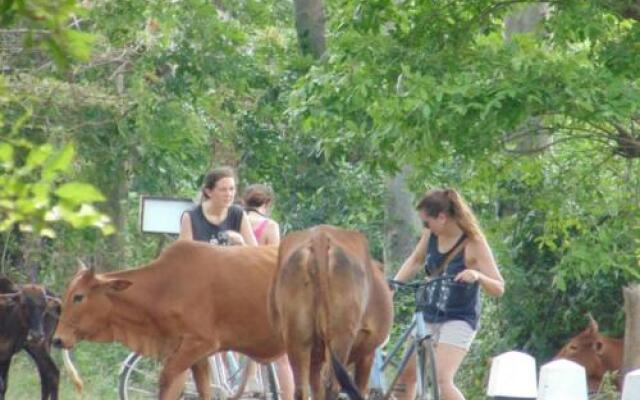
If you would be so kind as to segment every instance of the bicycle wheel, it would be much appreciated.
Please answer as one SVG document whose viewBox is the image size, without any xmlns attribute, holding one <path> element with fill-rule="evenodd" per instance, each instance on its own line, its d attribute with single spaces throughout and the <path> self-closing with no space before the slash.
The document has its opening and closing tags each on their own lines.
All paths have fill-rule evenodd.
<svg viewBox="0 0 640 400">
<path fill-rule="evenodd" d="M 120 400 L 140 400 L 157 399 L 158 395 L 158 380 L 162 365 L 160 362 L 154 359 L 142 356 L 136 353 L 130 353 L 124 361 L 119 377 L 119 386 L 118 391 Z M 198 393 L 194 381 L 190 372 L 189 372 L 181 398 L 181 400 L 198 399 Z"/>
<path fill-rule="evenodd" d="M 247 357 L 232 353 L 223 353 L 210 357 L 209 361 L 211 365 L 211 382 L 214 399 L 225 399 L 237 393 L 240 399 L 262 399 L 269 400 L 278 398 L 278 388 L 276 375 L 272 365 L 262 366 L 249 381 L 250 385 L 244 388 L 243 393 L 238 393 L 248 364 Z M 119 400 L 139 400 L 158 399 L 158 378 L 162 366 L 160 362 L 131 352 L 124 361 L 119 378 Z M 181 399 L 185 400 L 198 399 L 198 393 L 191 373 L 189 373 Z"/>
<path fill-rule="evenodd" d="M 119 400 L 144 400 L 157 398 L 158 392 L 158 375 L 161 367 L 160 363 L 152 359 L 143 357 L 136 353 L 130 353 L 123 363 L 119 378 Z"/>
<path fill-rule="evenodd" d="M 273 364 L 261 365 L 253 361 L 249 357 L 236 353 L 229 353 L 217 354 L 214 359 L 215 371 L 214 381 L 216 386 L 222 390 L 222 398 L 255 399 L 263 399 L 267 400 L 278 399 L 279 387 L 274 365 Z"/>
<path fill-rule="evenodd" d="M 417 350 L 418 374 L 418 383 L 417 400 L 438 400 L 440 399 L 435 361 L 435 355 L 433 345 L 431 341 L 427 339 L 421 343 Z"/>
</svg>

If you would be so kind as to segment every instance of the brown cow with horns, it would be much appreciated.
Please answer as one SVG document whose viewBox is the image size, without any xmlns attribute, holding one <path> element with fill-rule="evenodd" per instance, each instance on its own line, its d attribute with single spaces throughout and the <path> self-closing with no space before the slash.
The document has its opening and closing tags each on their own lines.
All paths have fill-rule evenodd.
<svg viewBox="0 0 640 400">
<path fill-rule="evenodd" d="M 54 341 L 58 345 L 68 349 L 81 340 L 100 342 L 120 342 L 137 353 L 162 359 L 163 365 L 159 380 L 159 399 L 172 400 L 178 398 L 181 380 L 176 378 L 191 367 L 201 398 L 211 399 L 208 356 L 213 353 L 226 350 L 241 352 L 259 361 L 271 361 L 284 353 L 281 335 L 270 327 L 267 317 L 267 292 L 276 268 L 277 248 L 268 246 L 215 247 L 205 243 L 189 241 L 177 241 L 166 248 L 159 258 L 140 268 L 101 274 L 86 268 L 79 270 L 68 286 L 63 299 L 62 311 Z"/>
<path fill-rule="evenodd" d="M 606 337 L 600 334 L 597 322 L 588 313 L 589 324 L 583 331 L 569 340 L 567 344 L 563 347 L 555 357 L 555 359 L 567 359 L 575 362 L 583 366 L 586 372 L 589 392 L 594 393 L 599 391 L 604 374 L 610 371 L 619 371 L 622 365 L 623 355 L 623 340 Z M 621 383 L 617 382 L 619 389 Z"/>
</svg>

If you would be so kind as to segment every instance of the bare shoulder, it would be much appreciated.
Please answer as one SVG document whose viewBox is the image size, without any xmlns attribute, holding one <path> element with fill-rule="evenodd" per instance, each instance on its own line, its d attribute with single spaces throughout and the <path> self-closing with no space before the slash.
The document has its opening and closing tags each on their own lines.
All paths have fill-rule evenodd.
<svg viewBox="0 0 640 400">
<path fill-rule="evenodd" d="M 493 255 L 492 251 L 486 238 L 483 234 L 482 236 L 468 240 L 465 251 L 465 258 L 469 266 L 473 266 L 477 264 L 488 264 L 486 263 L 494 264 Z"/>
<path fill-rule="evenodd" d="M 274 220 L 269 218 L 268 221 L 268 225 L 267 227 L 272 230 L 276 230 L 279 231 L 279 224 Z"/>
<path fill-rule="evenodd" d="M 469 251 L 475 252 L 479 252 L 483 251 L 490 250 L 489 244 L 484 235 L 474 238 L 469 238 L 466 246 Z"/>
</svg>

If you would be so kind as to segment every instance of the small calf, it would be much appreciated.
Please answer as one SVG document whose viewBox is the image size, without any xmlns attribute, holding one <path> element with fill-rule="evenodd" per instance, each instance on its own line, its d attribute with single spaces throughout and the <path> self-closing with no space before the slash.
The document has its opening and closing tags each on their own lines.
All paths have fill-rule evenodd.
<svg viewBox="0 0 640 400">
<path fill-rule="evenodd" d="M 60 312 L 60 300 L 55 297 L 43 285 L 29 284 L 18 286 L 5 277 L 0 277 L 0 400 L 4 400 L 7 387 L 7 377 L 13 355 L 23 349 L 32 357 L 37 366 L 41 381 L 41 399 L 46 400 L 58 400 L 59 370 L 49 354 L 52 339 L 57 323 L 57 317 Z"/>
</svg>

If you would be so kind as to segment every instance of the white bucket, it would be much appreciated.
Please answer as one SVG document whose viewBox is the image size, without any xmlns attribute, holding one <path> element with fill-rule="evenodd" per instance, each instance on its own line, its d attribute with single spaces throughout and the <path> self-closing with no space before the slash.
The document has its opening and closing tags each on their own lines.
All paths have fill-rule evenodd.
<svg viewBox="0 0 640 400">
<path fill-rule="evenodd" d="M 535 359 L 531 356 L 521 352 L 511 351 L 493 358 L 487 390 L 487 396 L 492 397 L 505 397 L 523 399 L 536 399 L 537 395 L 537 389 L 536 364 Z"/>
<path fill-rule="evenodd" d="M 625 375 L 624 383 L 621 400 L 636 400 L 640 399 L 640 369 L 637 369 Z"/>
<path fill-rule="evenodd" d="M 585 367 L 571 361 L 562 359 L 545 364 L 541 369 L 538 391 L 538 400 L 588 400 L 588 394 Z"/>
</svg>

